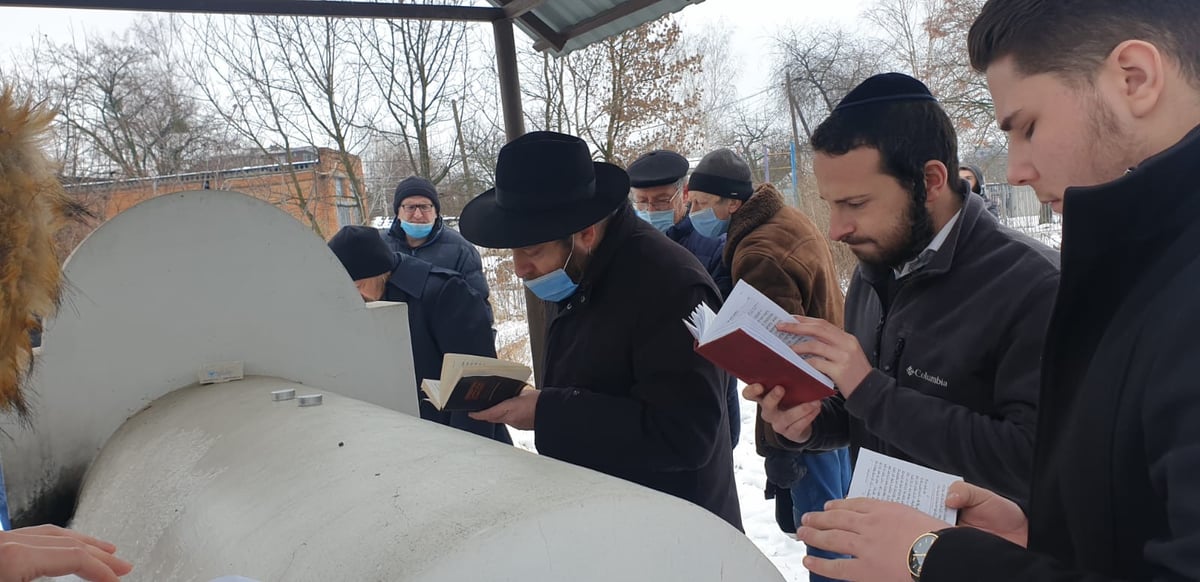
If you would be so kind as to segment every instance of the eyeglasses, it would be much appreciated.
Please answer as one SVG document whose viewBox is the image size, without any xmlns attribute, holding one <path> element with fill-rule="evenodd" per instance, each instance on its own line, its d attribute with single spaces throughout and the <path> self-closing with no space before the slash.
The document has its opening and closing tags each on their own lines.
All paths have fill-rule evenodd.
<svg viewBox="0 0 1200 582">
<path fill-rule="evenodd" d="M 401 204 L 400 209 L 407 215 L 414 215 L 418 210 L 423 214 L 427 214 L 432 212 L 435 207 L 431 204 Z"/>
<path fill-rule="evenodd" d="M 635 209 L 641 211 L 663 211 L 673 209 L 674 200 L 679 197 L 680 193 L 676 192 L 677 193 L 667 200 L 656 200 L 648 202 L 634 202 Z"/>
</svg>

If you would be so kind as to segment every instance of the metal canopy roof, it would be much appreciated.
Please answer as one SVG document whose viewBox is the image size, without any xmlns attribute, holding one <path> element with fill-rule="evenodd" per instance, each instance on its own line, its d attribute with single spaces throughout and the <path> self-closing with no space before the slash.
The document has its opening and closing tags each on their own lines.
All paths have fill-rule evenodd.
<svg viewBox="0 0 1200 582">
<path fill-rule="evenodd" d="M 529 9 L 514 21 L 522 30 L 535 39 L 535 48 L 559 55 L 582 48 L 611 36 L 619 34 L 703 0 L 488 0 L 492 5 L 510 10 L 520 7 Z"/>
<path fill-rule="evenodd" d="M 0 6 L 12 6 L 238 14 L 264 14 L 298 16 L 322 16 L 356 18 L 382 18 L 494 22 L 511 20 L 535 40 L 535 48 L 559 55 L 582 48 L 610 36 L 616 35 L 703 0 L 487 0 L 492 6 L 466 6 L 404 3 L 399 1 L 322 0 L 33 0 L 32 1 L 0 2 Z"/>
</svg>

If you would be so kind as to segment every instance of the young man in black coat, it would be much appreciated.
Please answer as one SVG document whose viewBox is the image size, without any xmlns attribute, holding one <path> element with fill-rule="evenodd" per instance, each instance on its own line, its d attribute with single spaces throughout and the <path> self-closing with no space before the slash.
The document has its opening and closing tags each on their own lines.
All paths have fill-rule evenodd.
<svg viewBox="0 0 1200 582">
<path fill-rule="evenodd" d="M 391 301 L 407 303 L 416 384 L 419 388 L 422 379 L 440 379 L 443 358 L 448 352 L 496 358 L 489 318 L 476 294 L 459 274 L 404 254 L 392 252 L 373 228 L 362 226 L 346 226 L 327 243 L 348 272 L 365 301 Z M 464 430 L 508 444 L 512 442 L 505 427 L 473 419 L 463 412 L 439 411 L 418 390 L 420 413 L 422 418 Z"/>
<path fill-rule="evenodd" d="M 808 517 L 799 535 L 807 542 L 845 549 L 858 559 L 810 565 L 814 569 L 849 580 L 1014 581 L 1200 580 L 1200 344 L 1195 340 L 1200 323 L 1200 195 L 1194 172 L 1200 161 L 1200 3 L 1190 0 L 989 0 L 968 37 L 973 67 L 986 72 L 1000 127 L 1009 134 L 1009 180 L 1030 186 L 1063 217 L 1062 277 L 1046 343 L 1029 513 L 985 489 L 959 484 L 951 488 L 949 505 L 960 508 L 959 527 L 951 528 L 907 507 L 867 500 L 850 500 Z"/>
<path fill-rule="evenodd" d="M 586 143 L 577 137 L 551 132 L 533 132 L 512 141 L 499 151 L 495 188 L 473 199 L 462 211 L 460 226 L 465 238 L 484 247 L 513 249 L 514 270 L 536 296 L 555 305 L 546 336 L 545 369 L 537 371 L 538 390 L 531 390 L 472 416 L 534 432 L 539 453 L 611 475 L 691 501 L 740 529 L 741 522 L 734 478 L 725 396 L 725 375 L 696 353 L 683 321 L 699 302 L 717 305 L 722 300 L 710 276 L 693 256 L 635 215 L 628 202 L 629 178 L 623 170 L 610 164 L 593 162 Z"/>
</svg>

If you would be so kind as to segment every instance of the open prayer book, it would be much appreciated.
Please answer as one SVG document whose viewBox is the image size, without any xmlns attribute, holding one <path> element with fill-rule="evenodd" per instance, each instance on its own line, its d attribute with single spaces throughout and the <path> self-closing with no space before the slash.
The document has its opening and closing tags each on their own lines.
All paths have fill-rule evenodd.
<svg viewBox="0 0 1200 582">
<path fill-rule="evenodd" d="M 461 354 L 445 354 L 440 380 L 424 379 L 420 386 L 437 410 L 460 411 L 477 411 L 487 409 L 504 400 L 517 396 L 525 388 L 532 373 L 528 366 L 487 357 Z"/>
<path fill-rule="evenodd" d="M 863 497 L 898 503 L 914 508 L 951 525 L 956 525 L 957 510 L 946 507 L 945 503 L 949 486 L 962 478 L 881 454 L 865 448 L 860 448 L 847 498 Z"/>
<path fill-rule="evenodd" d="M 745 281 L 739 281 L 719 312 L 715 313 L 707 304 L 701 303 L 684 323 L 697 341 L 696 351 L 710 361 L 748 384 L 761 384 L 768 390 L 781 385 L 786 391 L 779 407 L 786 408 L 832 396 L 836 393 L 833 381 L 794 352 L 790 347 L 810 339 L 777 330 L 775 325 L 794 321 L 794 317 Z"/>
</svg>

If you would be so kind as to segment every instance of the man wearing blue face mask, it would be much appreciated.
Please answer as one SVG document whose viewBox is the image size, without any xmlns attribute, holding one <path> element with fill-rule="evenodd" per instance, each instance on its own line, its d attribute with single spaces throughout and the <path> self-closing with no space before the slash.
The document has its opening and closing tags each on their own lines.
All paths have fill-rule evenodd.
<svg viewBox="0 0 1200 582">
<path fill-rule="evenodd" d="M 685 188 L 686 178 L 690 165 L 684 156 L 669 150 L 654 150 L 642 155 L 627 168 L 636 215 L 654 226 L 694 255 L 711 275 L 723 298 L 727 297 L 733 287 L 730 272 L 722 259 L 726 236 L 708 237 L 696 232 L 687 214 L 688 198 Z M 731 444 L 736 447 L 741 432 L 740 397 L 736 378 L 730 377 L 727 389 L 727 402 L 730 424 Z"/>
<path fill-rule="evenodd" d="M 436 187 L 428 180 L 415 175 L 404 179 L 397 186 L 393 200 L 394 222 L 383 238 L 390 248 L 395 252 L 417 257 L 435 266 L 460 273 L 485 304 L 490 324 L 493 318 L 487 282 L 482 270 L 482 262 L 478 250 L 455 231 L 445 226 L 440 213 L 440 204 Z"/>
<path fill-rule="evenodd" d="M 458 273 L 434 266 L 420 259 L 391 251 L 370 226 L 345 226 L 328 241 L 328 246 L 346 270 L 365 302 L 385 301 L 406 303 L 407 307 L 416 386 L 426 379 L 440 378 L 444 356 L 449 352 L 495 358 L 496 354 L 488 318 L 475 293 Z M 418 394 L 420 418 L 511 444 L 511 439 L 505 427 L 476 420 L 459 411 L 438 411 L 423 395 Z"/>
<path fill-rule="evenodd" d="M 551 132 L 533 132 L 510 142 L 498 153 L 495 188 L 476 197 L 462 211 L 460 226 L 465 238 L 483 247 L 513 249 L 514 270 L 536 296 L 551 303 L 542 369 L 536 371 L 537 387 L 471 417 L 535 432 L 536 447 L 541 454 L 618 477 L 692 502 L 741 529 L 741 519 L 734 479 L 725 394 L 726 376 L 693 350 L 694 341 L 682 322 L 697 304 L 720 305 L 721 297 L 710 276 L 692 255 L 636 216 L 627 199 L 631 183 L 626 172 L 614 165 L 592 161 L 587 144 L 577 137 Z"/>
</svg>

